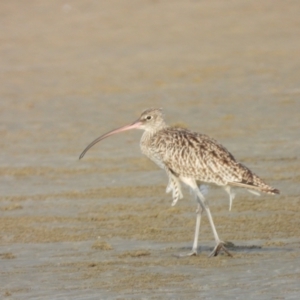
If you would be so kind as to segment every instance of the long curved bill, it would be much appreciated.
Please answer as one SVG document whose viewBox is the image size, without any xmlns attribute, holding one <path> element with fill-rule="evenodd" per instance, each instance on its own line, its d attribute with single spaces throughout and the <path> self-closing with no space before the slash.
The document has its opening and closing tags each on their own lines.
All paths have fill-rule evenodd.
<svg viewBox="0 0 300 300">
<path fill-rule="evenodd" d="M 123 126 L 114 130 L 108 132 L 103 135 L 102 135 L 89 144 L 83 151 L 80 155 L 79 158 L 79 159 L 83 158 L 83 157 L 88 150 L 97 143 L 106 138 L 114 134 L 125 131 L 138 128 L 143 124 L 139 121 L 141 120 L 138 120 L 133 123 L 132 124 Z"/>
</svg>

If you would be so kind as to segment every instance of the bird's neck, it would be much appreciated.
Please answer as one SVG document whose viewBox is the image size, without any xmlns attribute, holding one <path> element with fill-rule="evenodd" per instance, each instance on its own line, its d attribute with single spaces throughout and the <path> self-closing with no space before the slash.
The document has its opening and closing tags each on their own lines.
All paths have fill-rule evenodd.
<svg viewBox="0 0 300 300">
<path fill-rule="evenodd" d="M 151 139 L 156 132 L 148 131 L 144 131 L 144 132 L 141 138 L 141 146 L 144 145 L 148 144 L 151 140 Z"/>
<path fill-rule="evenodd" d="M 143 153 L 144 154 L 148 156 L 147 154 L 151 145 L 152 138 L 162 130 L 168 127 L 164 122 L 161 126 L 154 128 L 151 130 L 145 130 L 141 138 L 140 145 L 141 149 Z"/>
</svg>

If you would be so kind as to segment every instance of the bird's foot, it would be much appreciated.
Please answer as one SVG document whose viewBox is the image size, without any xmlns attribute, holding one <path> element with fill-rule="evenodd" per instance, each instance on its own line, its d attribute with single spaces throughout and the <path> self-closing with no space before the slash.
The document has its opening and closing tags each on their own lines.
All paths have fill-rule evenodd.
<svg viewBox="0 0 300 300">
<path fill-rule="evenodd" d="M 222 249 L 228 256 L 232 257 L 232 255 L 227 249 L 224 244 L 224 242 L 220 241 L 214 248 L 212 252 L 210 253 L 209 257 L 217 256 Z"/>
<path fill-rule="evenodd" d="M 196 256 L 198 255 L 197 250 L 192 249 L 192 251 L 188 253 L 173 254 L 175 255 L 173 256 L 180 258 L 192 256 Z"/>
<path fill-rule="evenodd" d="M 175 206 L 177 204 L 178 200 L 183 198 L 183 195 L 180 193 L 181 194 L 173 195 L 173 200 L 171 206 Z"/>
<path fill-rule="evenodd" d="M 173 193 L 173 200 L 171 206 L 175 206 L 177 204 L 178 200 L 183 198 L 183 196 L 181 192 L 179 194 Z"/>
<path fill-rule="evenodd" d="M 173 200 L 171 205 L 172 207 L 176 205 L 179 199 L 178 197 L 174 199 Z"/>
</svg>

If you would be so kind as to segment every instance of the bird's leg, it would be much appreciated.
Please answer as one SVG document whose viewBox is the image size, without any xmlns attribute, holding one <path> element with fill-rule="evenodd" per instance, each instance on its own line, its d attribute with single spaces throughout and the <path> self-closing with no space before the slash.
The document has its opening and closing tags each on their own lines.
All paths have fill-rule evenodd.
<svg viewBox="0 0 300 300">
<path fill-rule="evenodd" d="M 173 184 L 173 194 L 172 192 L 173 201 L 171 205 L 174 206 L 175 206 L 178 200 L 183 198 L 183 196 L 181 190 L 180 184 L 177 178 L 174 178 L 173 181 L 174 181 Z"/>
<path fill-rule="evenodd" d="M 200 228 L 201 218 L 203 211 L 203 209 L 200 203 L 199 202 L 197 207 L 196 214 L 196 224 L 195 229 L 194 240 L 192 250 L 191 252 L 184 254 L 180 254 L 176 256 L 180 257 L 195 256 L 199 253 L 197 251 L 198 247 L 198 243 Z"/>
<path fill-rule="evenodd" d="M 213 232 L 216 244 L 216 245 L 213 250 L 210 254 L 209 257 L 213 256 L 217 256 L 221 249 L 225 251 L 228 255 L 232 256 L 229 251 L 225 248 L 224 243 L 220 239 L 217 233 L 213 220 L 208 204 L 203 195 L 200 191 L 194 179 L 182 177 L 180 179 L 186 184 L 192 188 L 196 197 L 197 197 L 198 202 L 205 211 L 206 211 L 209 221 L 211 227 Z"/>
<path fill-rule="evenodd" d="M 197 255 L 198 243 L 200 229 L 201 217 L 203 212 L 203 208 L 202 208 L 200 203 L 199 202 L 197 207 L 196 214 L 196 222 L 195 229 L 194 240 L 192 250 L 188 255 Z"/>
<path fill-rule="evenodd" d="M 204 210 L 204 206 L 200 198 L 194 193 L 191 185 L 182 180 L 184 182 L 188 185 L 190 186 L 191 190 L 193 193 L 197 202 L 196 218 L 196 222 L 195 229 L 193 245 L 192 250 L 191 252 L 184 254 L 179 254 L 178 257 L 196 256 L 198 253 L 198 242 L 200 230 L 201 218 Z"/>
<path fill-rule="evenodd" d="M 171 181 L 170 178 L 168 184 L 166 188 L 166 193 L 169 193 L 173 190 L 173 186 Z"/>
<path fill-rule="evenodd" d="M 173 189 L 173 179 L 172 181 L 173 177 L 173 175 L 166 167 L 165 170 L 168 176 L 168 180 L 169 178 L 168 184 L 166 189 L 166 193 L 170 193 Z"/>
<path fill-rule="evenodd" d="M 202 203 L 203 203 L 204 209 L 206 211 L 209 221 L 210 225 L 212 229 L 216 244 L 216 245 L 213 250 L 210 254 L 209 257 L 216 256 L 219 254 L 220 250 L 222 250 L 228 254 L 229 256 L 233 256 L 231 254 L 226 248 L 223 241 L 221 241 L 216 230 L 212 216 L 207 202 L 202 194 L 198 188 L 195 188 L 194 190 L 196 194 L 199 198 Z"/>
<path fill-rule="evenodd" d="M 169 180 L 168 185 L 166 189 L 166 193 L 170 193 L 168 192 L 172 191 L 172 197 L 173 199 L 172 206 L 175 206 L 178 200 L 184 197 L 182 195 L 180 183 L 177 177 L 176 177 L 170 172 L 168 172 L 169 178 Z"/>
<path fill-rule="evenodd" d="M 225 191 L 228 193 L 229 197 L 229 211 L 231 211 L 233 199 L 235 198 L 235 194 L 232 190 L 230 186 L 228 186 L 228 185 L 224 187 Z"/>
<path fill-rule="evenodd" d="M 208 206 L 206 206 L 205 209 L 211 226 L 214 236 L 216 243 L 216 245 L 213 250 L 210 254 L 209 257 L 216 256 L 219 254 L 220 250 L 222 250 L 228 254 L 229 256 L 233 256 L 231 254 L 226 248 L 223 241 L 220 240 L 215 227 L 210 210 Z"/>
</svg>

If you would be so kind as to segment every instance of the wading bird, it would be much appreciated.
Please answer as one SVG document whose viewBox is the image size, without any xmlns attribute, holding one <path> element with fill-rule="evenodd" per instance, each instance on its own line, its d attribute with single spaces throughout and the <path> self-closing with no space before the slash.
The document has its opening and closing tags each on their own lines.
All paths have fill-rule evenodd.
<svg viewBox="0 0 300 300">
<path fill-rule="evenodd" d="M 202 213 L 206 211 L 216 244 L 210 256 L 217 256 L 221 249 L 231 255 L 222 242 L 219 237 L 215 227 L 208 203 L 203 194 L 199 188 L 199 184 L 215 184 L 224 188 L 229 195 L 230 205 L 230 209 L 235 195 L 232 190 L 232 187 L 237 187 L 244 188 L 251 192 L 258 194 L 262 192 L 270 194 L 279 194 L 280 191 L 268 185 L 261 179 L 242 164 L 236 161 L 232 154 L 223 146 L 215 140 L 206 135 L 190 131 L 186 129 L 170 127 L 165 123 L 161 109 L 149 109 L 144 111 L 136 121 L 130 124 L 111 131 L 97 138 L 84 149 L 79 158 L 80 160 L 90 148 L 97 143 L 105 138 L 117 133 L 133 129 L 140 129 L 144 130 L 140 143 L 141 151 L 151 160 L 161 168 L 166 171 L 169 180 L 166 191 L 167 193 L 172 192 L 173 201 L 171 205 L 175 205 L 182 196 L 180 181 L 186 184 L 192 191 L 197 201 L 196 222 L 193 246 L 191 252 L 185 255 L 197 255 L 198 239 Z"/>
</svg>

